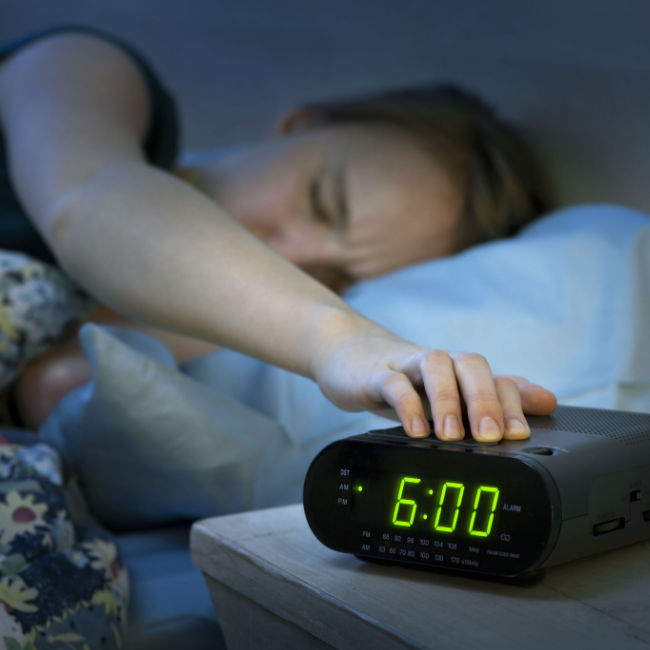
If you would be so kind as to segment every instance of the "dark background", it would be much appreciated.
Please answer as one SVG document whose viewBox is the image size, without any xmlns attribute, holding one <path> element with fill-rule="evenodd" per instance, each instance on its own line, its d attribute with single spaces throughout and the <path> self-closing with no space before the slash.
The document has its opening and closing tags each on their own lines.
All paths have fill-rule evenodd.
<svg viewBox="0 0 650 650">
<path fill-rule="evenodd" d="M 100 2 L 91 0 L 0 0 L 0 40 L 34 29 L 67 22 L 97 26 L 130 41 L 150 60 L 180 103 L 185 146 L 193 148 L 240 142 L 266 135 L 282 112 L 297 103 L 434 80 L 456 80 L 484 95 L 502 111 L 525 126 L 554 174 L 562 201 L 610 200 L 650 210 L 650 200 L 646 188 L 650 159 L 650 3 L 646 0 L 372 0 L 161 0 Z"/>
</svg>

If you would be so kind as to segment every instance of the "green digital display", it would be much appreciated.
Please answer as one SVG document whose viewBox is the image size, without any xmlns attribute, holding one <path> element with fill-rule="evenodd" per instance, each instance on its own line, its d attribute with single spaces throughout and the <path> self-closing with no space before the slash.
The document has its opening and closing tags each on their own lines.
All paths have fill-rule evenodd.
<svg viewBox="0 0 650 650">
<path fill-rule="evenodd" d="M 463 534 L 475 537 L 489 537 L 493 531 L 495 518 L 500 498 L 500 489 L 495 485 L 475 484 L 467 485 L 463 482 L 448 480 L 440 480 L 433 483 L 419 476 L 402 475 L 397 478 L 393 499 L 388 509 L 390 525 L 407 529 L 426 522 L 431 531 L 446 534 Z"/>
<path fill-rule="evenodd" d="M 411 563 L 488 574 L 514 576 L 525 572 L 542 558 L 553 532 L 554 513 L 558 513 L 553 483 L 525 456 L 509 455 L 502 450 L 470 445 L 418 444 L 396 437 L 395 441 L 366 434 L 333 443 L 324 449 L 313 462 L 306 477 L 303 498 L 309 525 L 319 539 L 335 550 L 352 553 L 364 558 Z"/>
</svg>

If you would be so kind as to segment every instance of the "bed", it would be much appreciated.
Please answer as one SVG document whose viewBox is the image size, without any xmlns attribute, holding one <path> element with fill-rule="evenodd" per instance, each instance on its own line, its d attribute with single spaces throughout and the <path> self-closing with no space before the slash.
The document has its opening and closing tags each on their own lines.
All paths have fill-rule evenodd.
<svg viewBox="0 0 650 650">
<path fill-rule="evenodd" d="M 210 143 L 228 143 L 263 129 L 262 116 L 287 108 L 300 99 L 315 99 L 432 79 L 453 80 L 477 91 L 524 127 L 553 176 L 558 208 L 514 238 L 477 246 L 453 258 L 424 263 L 354 286 L 345 297 L 353 306 L 402 335 L 432 346 L 485 353 L 495 370 L 521 374 L 555 390 L 562 403 L 650 411 L 650 217 L 646 178 L 650 145 L 650 88 L 647 81 L 650 66 L 644 26 L 650 22 L 649 5 L 637 0 L 620 9 L 586 3 L 551 2 L 536 10 L 514 2 L 429 3 L 407 8 L 395 19 L 391 3 L 380 3 L 371 16 L 345 3 L 316 3 L 309 18 L 287 1 L 268 10 L 263 2 L 245 16 L 233 7 L 219 7 L 219 29 L 232 35 L 216 45 L 198 8 L 189 27 L 188 46 L 172 65 L 170 85 L 188 89 L 188 72 L 210 52 L 231 63 L 218 72 L 243 79 L 256 67 L 265 71 L 260 88 L 276 73 L 276 93 L 263 93 L 252 113 L 248 85 L 234 86 L 228 106 L 215 102 L 210 119 L 224 127 L 207 135 Z M 224 349 L 178 368 L 162 343 L 138 332 L 89 326 L 81 330 L 81 341 L 94 368 L 94 381 L 67 396 L 39 433 L 58 446 L 81 475 L 87 500 L 104 524 L 115 531 L 132 580 L 131 644 L 142 648 L 215 647 L 221 640 L 201 575 L 191 565 L 187 548 L 188 522 L 200 517 L 300 501 L 303 472 L 316 452 L 333 439 L 391 423 L 375 415 L 343 413 L 326 402 L 312 382 Z M 177 29 L 172 13 L 149 36 L 149 54 L 165 67 L 164 37 Z M 191 104 L 213 90 L 191 91 L 184 110 L 208 128 L 207 117 Z M 128 29 L 100 16 L 97 24 L 129 39 Z M 302 64 L 286 69 L 286 55 L 300 51 Z M 261 42 L 270 48 L 269 67 L 262 68 Z M 184 156 L 190 161 L 205 152 L 190 145 Z M 188 136 L 191 145 L 202 135 L 195 131 Z M 344 24 L 337 15 L 336 6 L 348 19 Z"/>
</svg>

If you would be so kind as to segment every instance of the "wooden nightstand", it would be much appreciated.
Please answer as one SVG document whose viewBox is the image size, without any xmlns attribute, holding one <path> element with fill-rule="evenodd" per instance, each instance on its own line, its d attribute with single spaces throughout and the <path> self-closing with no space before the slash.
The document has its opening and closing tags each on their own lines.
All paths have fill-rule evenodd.
<svg viewBox="0 0 650 650">
<path fill-rule="evenodd" d="M 595 649 L 620 650 L 650 648 L 650 541 L 548 570 L 542 578 L 525 586 L 395 566 L 367 563 L 321 546 L 308 528 L 301 504 L 203 520 L 194 524 L 191 539 L 193 561 L 204 573 L 224 636 L 229 648 L 368 648 L 377 649 L 414 648 L 504 650 L 519 648 L 527 650 Z"/>
</svg>

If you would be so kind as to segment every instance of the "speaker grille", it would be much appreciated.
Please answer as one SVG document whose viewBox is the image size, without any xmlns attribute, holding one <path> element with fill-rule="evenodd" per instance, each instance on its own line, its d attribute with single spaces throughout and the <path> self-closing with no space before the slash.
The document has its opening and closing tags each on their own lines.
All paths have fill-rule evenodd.
<svg viewBox="0 0 650 650">
<path fill-rule="evenodd" d="M 650 414 L 638 413 L 631 413 L 599 409 L 590 409 L 575 407 L 565 407 L 559 406 L 551 416 L 528 416 L 527 419 L 530 425 L 539 428 L 555 431 L 569 431 L 595 435 L 617 440 L 628 445 L 650 443 Z"/>
</svg>

